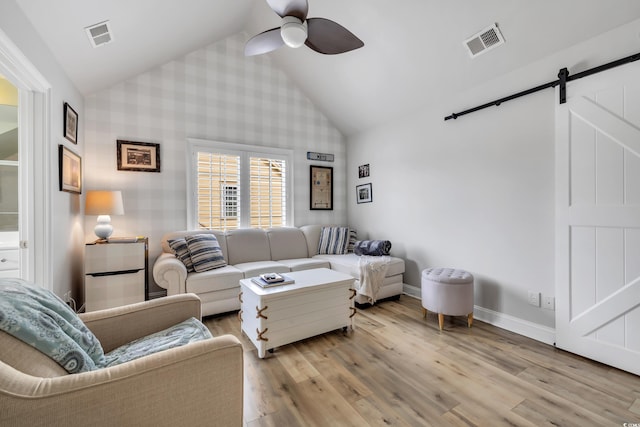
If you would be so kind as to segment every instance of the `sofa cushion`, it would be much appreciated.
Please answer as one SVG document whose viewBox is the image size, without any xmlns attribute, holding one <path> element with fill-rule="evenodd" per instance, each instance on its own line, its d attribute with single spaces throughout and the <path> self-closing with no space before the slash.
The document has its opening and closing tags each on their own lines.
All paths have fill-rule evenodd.
<svg viewBox="0 0 640 427">
<path fill-rule="evenodd" d="M 193 269 L 197 272 L 202 272 L 217 268 L 223 267 L 227 264 L 217 240 L 215 236 L 211 234 L 198 234 L 185 237 L 193 265 Z"/>
<path fill-rule="evenodd" d="M 280 260 L 277 262 L 285 265 L 292 271 L 299 271 L 312 269 L 323 268 L 330 268 L 330 264 L 329 261 L 320 259 L 312 258 L 296 258 L 298 259 Z"/>
<path fill-rule="evenodd" d="M 355 278 L 359 278 L 359 272 L 358 261 L 360 257 L 354 254 L 347 254 L 343 255 L 316 255 L 313 259 L 322 259 L 330 262 L 331 265 L 331 269 L 351 275 Z M 387 267 L 386 277 L 393 276 L 404 273 L 405 269 L 405 263 L 401 258 L 393 257 L 387 257 L 391 260 Z"/>
<path fill-rule="evenodd" d="M 313 256 L 318 254 L 318 250 L 319 238 L 322 227 L 322 225 L 307 225 L 299 227 L 305 236 L 307 242 L 309 257 L 313 257 Z"/>
<path fill-rule="evenodd" d="M 254 262 L 249 262 L 237 264 L 234 265 L 236 268 L 243 272 L 244 278 L 248 278 L 257 276 L 264 273 L 285 273 L 290 271 L 289 267 L 281 263 L 274 261 L 256 261 Z"/>
<path fill-rule="evenodd" d="M 203 230 L 187 230 L 172 232 L 166 234 L 162 237 L 161 244 L 162 250 L 163 252 L 172 253 L 172 251 L 168 244 L 168 240 L 172 240 L 177 239 L 184 238 L 187 236 L 201 234 L 211 234 L 215 236 L 218 242 L 224 256 L 227 261 L 228 259 L 226 240 L 226 236 L 225 231 L 219 230 Z"/>
<path fill-rule="evenodd" d="M 277 228 L 271 228 L 267 230 L 267 234 L 269 241 L 271 253 L 271 259 L 277 261 L 285 259 L 309 258 L 306 240 L 304 234 L 299 228 L 291 227 L 279 227 Z"/>
<path fill-rule="evenodd" d="M 256 229 L 235 229 L 226 231 L 228 256 L 227 260 L 229 264 L 234 265 L 251 262 L 271 260 L 271 254 L 268 237 L 264 230 Z"/>
<path fill-rule="evenodd" d="M 0 331 L 0 353 L 2 363 L 6 364 L 21 372 L 35 377 L 50 378 L 68 375 L 68 372 L 54 360 L 30 345 L 7 333 Z"/>
<path fill-rule="evenodd" d="M 194 270 L 193 264 L 187 243 L 184 238 L 174 239 L 166 241 L 175 255 L 185 266 L 188 272 L 193 272 Z"/>
<path fill-rule="evenodd" d="M 145 356 L 192 343 L 212 338 L 211 333 L 203 323 L 193 317 L 166 329 L 130 342 L 115 349 L 105 355 L 105 367 L 115 366 Z"/>
<path fill-rule="evenodd" d="M 233 266 L 227 265 L 227 266 L 212 270 L 200 273 L 195 272 L 187 275 L 185 286 L 186 292 L 200 294 L 219 291 L 232 288 L 239 288 L 239 281 L 244 278 L 243 272 Z"/>
<path fill-rule="evenodd" d="M 319 240 L 317 254 L 344 254 L 346 253 L 349 237 L 349 229 L 346 227 L 322 227 Z"/>
</svg>

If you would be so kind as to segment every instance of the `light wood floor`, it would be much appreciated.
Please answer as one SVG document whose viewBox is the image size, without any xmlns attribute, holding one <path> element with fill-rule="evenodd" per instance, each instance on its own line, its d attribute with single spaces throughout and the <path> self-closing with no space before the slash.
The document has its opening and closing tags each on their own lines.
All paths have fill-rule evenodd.
<svg viewBox="0 0 640 427">
<path fill-rule="evenodd" d="M 232 333 L 241 339 L 245 352 L 244 420 L 245 426 L 448 426 L 622 426 L 626 423 L 640 423 L 640 377 L 602 365 L 478 321 L 469 329 L 466 325 L 466 317 L 445 318 L 444 332 L 439 332 L 437 316 L 430 313 L 426 320 L 422 318 L 420 301 L 403 295 L 400 300 L 385 302 L 357 313 L 355 331 L 336 331 L 276 349 L 274 353 L 261 360 L 251 342 L 240 331 L 236 314 L 205 318 L 205 322 L 214 334 Z"/>
</svg>

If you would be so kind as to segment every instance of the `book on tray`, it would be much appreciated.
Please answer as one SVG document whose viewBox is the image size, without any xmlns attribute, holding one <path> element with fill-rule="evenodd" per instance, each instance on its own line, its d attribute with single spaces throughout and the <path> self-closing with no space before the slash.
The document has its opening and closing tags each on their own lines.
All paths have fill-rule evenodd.
<svg viewBox="0 0 640 427">
<path fill-rule="evenodd" d="M 294 280 L 286 276 L 276 273 L 266 273 L 250 279 L 255 283 L 263 287 L 267 287 L 271 286 L 291 284 L 294 283 Z"/>
</svg>

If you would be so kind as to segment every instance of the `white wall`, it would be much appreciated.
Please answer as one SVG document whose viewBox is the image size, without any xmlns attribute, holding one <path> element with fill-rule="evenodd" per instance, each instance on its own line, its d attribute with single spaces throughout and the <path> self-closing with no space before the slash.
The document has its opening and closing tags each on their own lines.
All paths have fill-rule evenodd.
<svg viewBox="0 0 640 427">
<path fill-rule="evenodd" d="M 423 269 L 437 266 L 463 268 L 476 276 L 475 302 L 481 316 L 498 318 L 496 323 L 528 335 L 552 333 L 555 312 L 527 305 L 527 291 L 532 290 L 554 297 L 554 137 L 556 94 L 551 89 L 447 122 L 442 119 L 447 115 L 556 79 L 559 68 L 566 67 L 574 73 L 639 52 L 640 20 L 557 54 L 463 94 L 456 94 L 453 86 L 450 99 L 431 100 L 426 93 L 424 110 L 349 138 L 347 143 L 349 220 L 372 237 L 392 240 L 392 254 L 406 258 L 407 264 L 405 283 L 420 288 L 420 274 Z M 355 186 L 367 182 L 373 183 L 373 204 L 355 204 Z M 371 178 L 359 179 L 357 166 L 368 163 L 371 167 Z M 486 55 L 500 54 L 498 49 Z"/>
<path fill-rule="evenodd" d="M 82 196 L 59 191 L 58 174 L 58 145 L 61 143 L 82 156 L 84 142 L 82 136 L 77 146 L 63 137 L 63 103 L 68 102 L 79 113 L 79 134 L 82 135 L 84 120 L 83 110 L 84 106 L 83 98 L 73 85 L 30 23 L 13 0 L 3 0 L 0 6 L 0 28 L 22 52 L 51 86 L 51 115 L 47 131 L 50 135 L 51 155 L 47 160 L 50 173 L 47 180 L 49 184 L 48 190 L 51 195 L 52 229 L 49 238 L 51 242 L 52 276 L 51 280 L 53 291 L 60 295 L 71 289 L 74 295 L 82 291 L 83 253 L 84 234 L 82 227 L 84 219 L 80 210 Z M 34 236 L 36 244 L 45 240 L 44 236 Z M 43 146 L 35 149 L 42 150 Z"/>
<path fill-rule="evenodd" d="M 186 229 L 186 188 L 185 151 L 187 138 L 195 138 L 294 149 L 295 180 L 294 225 L 314 223 L 345 223 L 347 218 L 345 165 L 346 151 L 343 137 L 282 72 L 273 67 L 267 55 L 245 58 L 243 52 L 246 35 L 239 34 L 198 50 L 113 87 L 86 97 L 86 163 L 85 185 L 87 189 L 118 189 L 123 191 L 125 216 L 111 218 L 117 235 L 146 235 L 150 237 L 150 266 L 160 251 L 160 239 L 164 233 Z M 117 139 L 158 143 L 161 147 L 161 173 L 117 171 L 116 144 Z M 309 167 L 311 163 L 334 167 L 334 211 L 309 211 Z M 335 163 L 311 162 L 305 159 L 307 150 L 335 154 Z M 94 239 L 95 217 L 87 217 L 84 226 L 87 241 Z"/>
</svg>

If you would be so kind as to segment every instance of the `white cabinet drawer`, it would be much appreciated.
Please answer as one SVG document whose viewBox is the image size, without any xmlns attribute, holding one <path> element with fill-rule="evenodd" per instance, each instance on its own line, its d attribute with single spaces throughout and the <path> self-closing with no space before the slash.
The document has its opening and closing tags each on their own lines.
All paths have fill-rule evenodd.
<svg viewBox="0 0 640 427">
<path fill-rule="evenodd" d="M 87 275 L 85 281 L 85 303 L 87 312 L 97 310 L 115 307 L 145 301 L 145 270 L 141 270 L 136 273 L 96 276 Z"/>
<path fill-rule="evenodd" d="M 85 262 L 85 274 L 136 270 L 145 268 L 145 247 L 146 243 L 142 242 L 136 243 L 122 243 L 92 244 L 86 245 Z"/>
<path fill-rule="evenodd" d="M 19 248 L 14 250 L 0 250 L 0 271 L 13 270 L 19 270 Z"/>
</svg>

